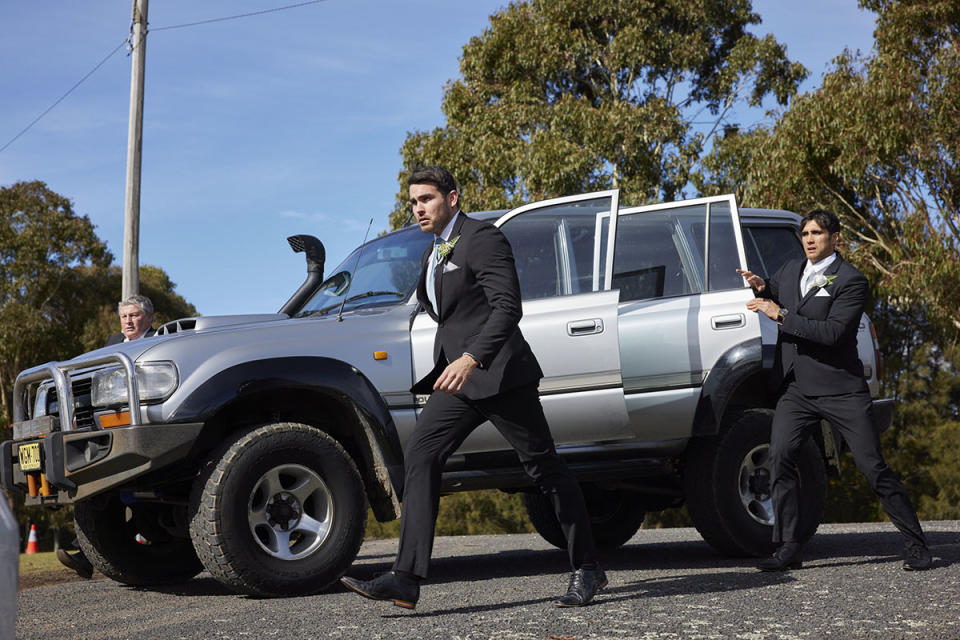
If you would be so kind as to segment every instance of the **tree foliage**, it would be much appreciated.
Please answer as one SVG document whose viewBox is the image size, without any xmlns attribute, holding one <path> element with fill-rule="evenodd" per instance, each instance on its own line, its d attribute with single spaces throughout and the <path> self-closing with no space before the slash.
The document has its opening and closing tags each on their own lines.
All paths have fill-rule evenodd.
<svg viewBox="0 0 960 640">
<path fill-rule="evenodd" d="M 0 399 L 5 417 L 9 420 L 11 415 L 10 395 L 15 377 L 21 370 L 44 361 L 75 355 L 81 348 L 77 327 L 83 323 L 79 315 L 86 306 L 80 299 L 84 292 L 77 287 L 79 275 L 83 269 L 95 274 L 103 274 L 113 258 L 96 235 L 88 217 L 76 215 L 68 199 L 48 189 L 44 183 L 35 180 L 0 188 Z"/>
<path fill-rule="evenodd" d="M 491 17 L 490 28 L 465 45 L 460 66 L 462 77 L 446 85 L 443 103 L 447 126 L 409 134 L 401 150 L 405 171 L 417 165 L 443 164 L 457 177 L 472 209 L 511 207 L 527 201 L 616 186 L 636 201 L 671 200 L 684 191 L 705 147 L 723 127 L 733 105 L 742 100 L 756 106 L 771 94 L 779 104 L 786 104 L 807 71 L 786 58 L 783 46 L 770 35 L 759 39 L 745 29 L 760 22 L 748 0 L 667 1 L 654 3 L 643 0 L 533 0 L 513 3 Z M 406 219 L 404 192 L 390 221 L 395 228 Z"/>
<path fill-rule="evenodd" d="M 877 298 L 888 302 L 896 312 L 910 317 L 921 306 L 927 318 L 938 325 L 939 336 L 956 339 L 960 323 L 960 126 L 960 6 L 956 2 L 879 0 L 863 3 L 878 12 L 875 52 L 869 57 L 843 52 L 819 89 L 797 98 L 772 129 L 760 129 L 724 140 L 708 162 L 714 190 L 740 189 L 745 204 L 804 210 L 820 206 L 842 215 L 849 256 L 872 280 Z"/>
</svg>

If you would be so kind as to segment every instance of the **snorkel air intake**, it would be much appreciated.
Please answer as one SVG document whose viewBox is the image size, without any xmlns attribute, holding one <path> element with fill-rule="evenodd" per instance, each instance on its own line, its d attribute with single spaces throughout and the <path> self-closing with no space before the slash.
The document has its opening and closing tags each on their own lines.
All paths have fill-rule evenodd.
<svg viewBox="0 0 960 640">
<path fill-rule="evenodd" d="M 307 277 L 298 289 L 278 312 L 291 315 L 301 306 L 323 280 L 323 274 L 325 258 L 325 249 L 321 241 L 312 235 L 295 235 L 287 238 L 291 248 L 295 253 L 304 252 L 307 265 Z"/>
</svg>

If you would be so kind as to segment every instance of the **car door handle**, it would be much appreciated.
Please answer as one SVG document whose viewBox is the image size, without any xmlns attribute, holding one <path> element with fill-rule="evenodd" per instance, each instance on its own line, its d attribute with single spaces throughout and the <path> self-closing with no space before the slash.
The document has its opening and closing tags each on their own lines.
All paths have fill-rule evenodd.
<svg viewBox="0 0 960 640">
<path fill-rule="evenodd" d="M 719 316 L 715 316 L 711 318 L 711 327 L 715 330 L 722 330 L 738 328 L 745 326 L 745 315 L 741 313 L 734 314 Z"/>
<path fill-rule="evenodd" d="M 567 333 L 571 336 L 577 336 L 598 334 L 603 332 L 603 323 L 602 319 L 591 319 L 587 320 L 572 321 L 567 323 Z"/>
</svg>

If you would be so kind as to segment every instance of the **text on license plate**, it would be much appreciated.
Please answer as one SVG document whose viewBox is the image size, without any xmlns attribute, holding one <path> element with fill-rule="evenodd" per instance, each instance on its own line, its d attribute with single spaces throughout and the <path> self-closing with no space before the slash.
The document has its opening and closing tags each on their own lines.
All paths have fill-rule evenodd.
<svg viewBox="0 0 960 640">
<path fill-rule="evenodd" d="M 41 469 L 40 443 L 21 444 L 18 448 L 20 466 L 22 471 L 32 471 Z"/>
</svg>

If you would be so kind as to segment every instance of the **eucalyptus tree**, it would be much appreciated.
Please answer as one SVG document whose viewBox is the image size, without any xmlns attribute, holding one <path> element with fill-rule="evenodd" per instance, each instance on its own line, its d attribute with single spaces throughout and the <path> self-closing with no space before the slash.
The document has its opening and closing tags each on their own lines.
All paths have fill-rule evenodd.
<svg viewBox="0 0 960 640">
<path fill-rule="evenodd" d="M 490 17 L 490 26 L 464 46 L 460 64 L 461 77 L 446 84 L 442 107 L 447 123 L 431 131 L 410 132 L 402 147 L 403 167 L 400 183 L 411 166 L 442 163 L 457 176 L 470 209 L 510 207 L 527 201 L 583 191 L 619 187 L 626 198 L 637 202 L 674 199 L 685 191 L 704 151 L 730 124 L 732 109 L 741 103 L 759 106 L 770 95 L 781 105 L 787 104 L 807 70 L 789 60 L 774 36 L 756 37 L 747 28 L 761 21 L 748 0 L 668 0 L 656 3 L 643 0 L 532 0 L 514 3 Z M 407 217 L 401 192 L 391 225 L 398 226 Z"/>
</svg>

